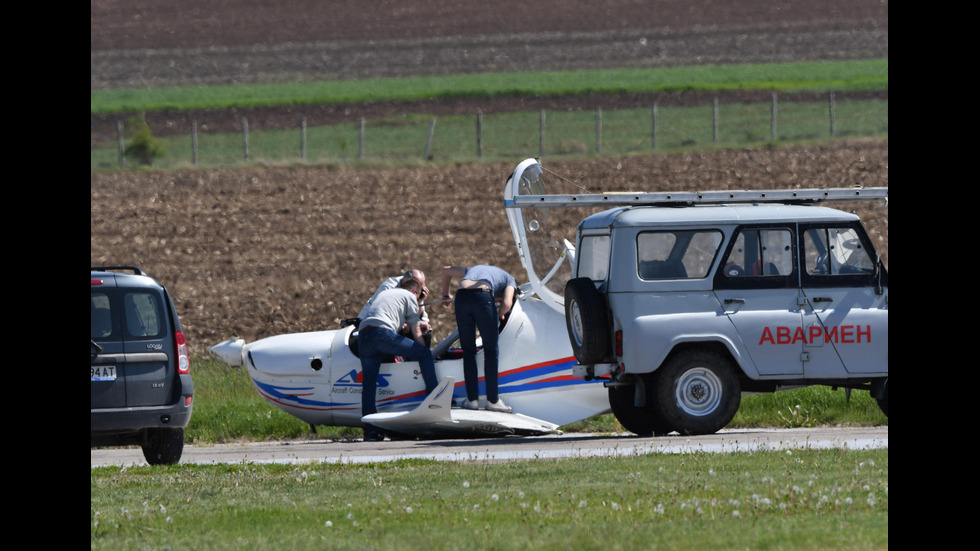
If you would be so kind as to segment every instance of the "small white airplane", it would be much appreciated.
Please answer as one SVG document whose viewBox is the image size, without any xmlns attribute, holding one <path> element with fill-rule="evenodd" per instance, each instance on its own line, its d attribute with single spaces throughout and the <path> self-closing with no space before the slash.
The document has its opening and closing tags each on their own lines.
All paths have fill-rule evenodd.
<svg viewBox="0 0 980 551">
<path fill-rule="evenodd" d="M 378 413 L 361 418 L 361 371 L 355 327 L 272 336 L 246 344 L 243 339 L 229 339 L 208 349 L 212 355 L 231 365 L 245 367 L 259 394 L 273 405 L 312 425 L 359 427 L 366 421 L 393 433 L 428 438 L 487 437 L 509 435 L 531 436 L 559 433 L 558 427 L 611 411 L 607 391 L 600 380 L 586 381 L 571 374 L 576 361 L 569 342 L 562 294 L 565 282 L 570 276 L 575 247 L 569 241 L 549 232 L 545 208 L 513 209 L 506 210 L 529 282 L 522 285 L 512 310 L 499 333 L 499 395 L 514 409 L 511 414 L 455 407 L 466 398 L 459 336 L 456 330 L 432 349 L 439 386 L 427 397 L 418 362 L 385 361 L 381 367 L 376 398 Z M 533 158 L 520 163 L 505 185 L 504 203 L 519 194 L 542 194 L 541 168 Z M 482 408 L 486 401 L 483 379 L 483 349 L 477 353 Z M 536 275 L 535 265 L 544 265 L 550 270 L 543 278 Z"/>
</svg>

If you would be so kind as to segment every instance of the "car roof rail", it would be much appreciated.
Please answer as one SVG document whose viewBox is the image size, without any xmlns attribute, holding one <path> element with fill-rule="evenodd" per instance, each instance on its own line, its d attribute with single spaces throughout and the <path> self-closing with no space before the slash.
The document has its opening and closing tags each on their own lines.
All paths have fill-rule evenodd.
<svg viewBox="0 0 980 551">
<path fill-rule="evenodd" d="M 91 267 L 91 271 L 110 271 L 119 270 L 132 271 L 136 275 L 146 276 L 146 273 L 138 267 L 132 266 L 101 266 L 99 267 Z"/>
<path fill-rule="evenodd" d="M 883 200 L 887 207 L 888 187 L 855 187 L 850 188 L 767 190 L 736 190 L 677 192 L 615 192 L 591 194 L 520 195 L 505 201 L 504 208 L 575 206 L 661 206 L 672 207 L 705 204 L 764 203 L 799 204 L 812 204 L 830 201 L 848 201 Z"/>
</svg>

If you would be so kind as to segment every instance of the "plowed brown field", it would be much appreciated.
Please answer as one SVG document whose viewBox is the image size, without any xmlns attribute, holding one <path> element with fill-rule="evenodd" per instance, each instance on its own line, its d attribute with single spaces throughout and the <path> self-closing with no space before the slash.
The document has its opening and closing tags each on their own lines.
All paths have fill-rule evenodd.
<svg viewBox="0 0 980 551">
<path fill-rule="evenodd" d="M 609 66 L 648 66 L 802 59 L 843 59 L 887 56 L 887 2 L 837 0 L 826 2 L 742 2 L 614 0 L 600 3 L 579 0 L 385 3 L 368 13 L 355 1 L 282 0 L 278 2 L 206 0 L 146 1 L 92 0 L 92 87 L 245 82 L 514 70 L 543 70 Z M 525 281 L 502 206 L 503 183 L 520 158 L 506 164 L 388 169 L 362 169 L 327 167 L 257 168 L 222 171 L 92 173 L 91 178 L 91 264 L 138 265 L 169 287 L 175 298 L 193 354 L 232 335 L 251 340 L 275 334 L 336 328 L 340 319 L 354 315 L 383 279 L 412 267 L 423 269 L 436 288 L 443 264 L 494 263 Z M 543 160 L 548 168 L 595 191 L 651 191 L 809 187 L 888 186 L 888 140 L 839 141 L 832 145 L 554 162 Z M 887 210 L 858 205 L 887 264 Z M 383 109 L 493 111 L 495 103 L 437 106 L 430 102 L 419 105 L 383 105 Z M 147 118 L 156 135 L 186 119 L 187 113 L 161 113 Z M 437 340 L 455 328 L 450 312 L 432 309 Z M 113 135 L 117 115 L 92 118 L 92 136 Z M 295 115 L 267 109 L 265 127 L 274 127 L 278 116 L 295 125 Z M 241 113 L 208 113 L 216 120 L 240 121 Z M 518 108 L 543 98 L 509 98 Z M 352 117 L 366 116 L 366 105 Z"/>
</svg>

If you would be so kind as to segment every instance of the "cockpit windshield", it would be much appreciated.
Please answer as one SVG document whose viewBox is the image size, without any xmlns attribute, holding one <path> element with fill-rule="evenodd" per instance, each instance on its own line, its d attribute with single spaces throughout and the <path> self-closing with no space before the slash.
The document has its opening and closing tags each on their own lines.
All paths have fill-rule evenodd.
<svg viewBox="0 0 980 551">
<path fill-rule="evenodd" d="M 536 207 L 506 208 L 506 210 L 521 260 L 528 274 L 531 290 L 552 307 L 564 313 L 563 298 L 565 284 L 571 278 L 574 259 L 574 240 L 578 223 L 587 215 L 596 212 L 596 208 L 568 207 Z M 587 192 L 582 186 L 544 168 L 534 159 L 527 159 L 518 165 L 505 187 L 505 204 L 517 196 L 537 196 L 549 194 L 573 194 Z"/>
</svg>

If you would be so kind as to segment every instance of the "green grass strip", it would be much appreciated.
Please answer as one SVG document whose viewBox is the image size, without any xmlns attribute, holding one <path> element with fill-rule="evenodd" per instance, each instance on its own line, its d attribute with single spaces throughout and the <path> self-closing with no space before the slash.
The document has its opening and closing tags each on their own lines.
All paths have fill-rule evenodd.
<svg viewBox="0 0 980 551">
<path fill-rule="evenodd" d="M 796 450 L 744 453 L 639 454 L 634 456 L 500 462 L 484 461 L 439 462 L 414 459 L 362 465 L 310 463 L 287 465 L 256 464 L 101 467 L 90 469 L 90 547 L 101 551 L 142 549 L 249 550 L 314 549 L 332 550 L 477 549 L 535 551 L 660 549 L 702 551 L 741 549 L 768 550 L 877 550 L 889 547 L 889 450 Z"/>
<path fill-rule="evenodd" d="M 836 91 L 888 89 L 888 58 L 872 60 L 770 64 L 717 65 L 670 68 L 523 73 L 518 72 L 444 76 L 269 84 L 102 90 L 91 91 L 91 114 L 103 113 L 272 106 L 429 99 L 439 97 L 462 97 L 583 94 L 590 93 L 642 93 L 690 90 L 713 90 Z"/>
</svg>

